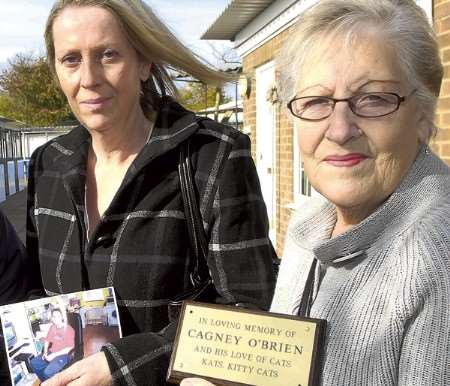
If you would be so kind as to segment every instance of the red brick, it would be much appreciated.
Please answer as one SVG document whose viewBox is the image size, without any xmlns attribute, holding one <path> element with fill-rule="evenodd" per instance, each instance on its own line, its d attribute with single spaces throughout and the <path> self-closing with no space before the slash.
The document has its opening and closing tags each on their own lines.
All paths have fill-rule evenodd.
<svg viewBox="0 0 450 386">
<path fill-rule="evenodd" d="M 450 109 L 450 97 L 443 97 L 438 100 L 438 112 L 447 111 L 449 111 Z"/>
<path fill-rule="evenodd" d="M 450 46 L 450 32 L 444 32 L 446 33 L 439 34 L 437 37 L 437 39 L 439 46 L 441 49 L 446 48 Z"/>
<path fill-rule="evenodd" d="M 450 31 L 450 17 L 447 17 L 436 20 L 434 27 L 436 34 L 440 35 L 448 31 Z"/>
<path fill-rule="evenodd" d="M 440 114 L 440 118 L 438 122 L 438 126 L 442 128 L 442 129 L 446 128 L 450 128 L 450 113 L 442 113 L 444 114 Z M 450 139 L 450 135 L 448 139 L 449 141 Z"/>
<path fill-rule="evenodd" d="M 450 49 L 446 49 L 441 52 L 441 56 L 443 63 L 447 63 L 450 62 Z"/>
<path fill-rule="evenodd" d="M 436 4 L 434 8 L 434 15 L 435 21 L 448 16 L 449 14 L 450 16 L 450 2 L 441 2 L 443 3 Z"/>
</svg>

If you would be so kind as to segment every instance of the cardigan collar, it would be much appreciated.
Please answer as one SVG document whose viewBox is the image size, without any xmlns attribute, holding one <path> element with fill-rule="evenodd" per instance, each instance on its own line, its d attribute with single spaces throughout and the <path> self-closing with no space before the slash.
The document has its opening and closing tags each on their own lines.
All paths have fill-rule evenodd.
<svg viewBox="0 0 450 386">
<path fill-rule="evenodd" d="M 392 195 L 373 213 L 353 228 L 333 238 L 330 238 L 336 219 L 336 211 L 333 204 L 323 199 L 314 200 L 299 211 L 299 218 L 289 229 L 290 235 L 296 244 L 303 248 L 312 251 L 315 257 L 323 264 L 335 264 L 342 263 L 367 254 L 370 248 L 377 248 L 395 240 L 396 236 L 412 224 L 417 217 L 417 213 L 424 211 L 437 193 L 438 185 L 430 183 L 437 174 L 448 174 L 448 168 L 431 152 L 427 146 L 423 146 L 420 150 L 408 173 Z"/>
</svg>

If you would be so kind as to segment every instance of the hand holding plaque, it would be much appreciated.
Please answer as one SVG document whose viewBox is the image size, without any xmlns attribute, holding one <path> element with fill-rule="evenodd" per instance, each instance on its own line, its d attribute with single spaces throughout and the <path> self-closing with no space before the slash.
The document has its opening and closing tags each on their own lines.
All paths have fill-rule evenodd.
<svg viewBox="0 0 450 386">
<path fill-rule="evenodd" d="M 191 302 L 186 302 L 183 307 L 168 373 L 168 382 L 178 383 L 184 378 L 193 377 L 204 378 L 218 386 L 241 385 L 280 386 L 312 386 L 317 385 L 321 343 L 325 325 L 323 320 L 296 317 L 265 312 L 253 311 L 238 308 Z"/>
</svg>

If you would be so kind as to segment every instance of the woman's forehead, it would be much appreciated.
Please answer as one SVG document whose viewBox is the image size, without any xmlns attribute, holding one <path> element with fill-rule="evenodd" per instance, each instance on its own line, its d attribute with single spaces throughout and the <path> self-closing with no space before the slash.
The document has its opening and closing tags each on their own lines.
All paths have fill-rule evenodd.
<svg viewBox="0 0 450 386">
<path fill-rule="evenodd" d="M 295 87 L 297 92 L 313 87 L 320 86 L 334 90 L 339 84 L 351 89 L 356 89 L 369 81 L 394 82 L 403 82 L 403 77 L 398 60 L 392 47 L 388 45 L 383 37 L 374 35 L 366 35 L 354 40 L 350 40 L 340 36 L 322 38 L 312 45 L 305 54 L 302 62 L 299 67 Z"/>
<path fill-rule="evenodd" d="M 89 41 L 95 41 L 99 43 L 104 42 L 122 40 L 126 39 L 120 24 L 114 15 L 106 9 L 100 7 L 90 6 L 77 7 L 73 6 L 64 9 L 56 18 L 53 25 L 53 36 L 55 48 L 59 45 L 68 45 L 82 43 Z"/>
</svg>

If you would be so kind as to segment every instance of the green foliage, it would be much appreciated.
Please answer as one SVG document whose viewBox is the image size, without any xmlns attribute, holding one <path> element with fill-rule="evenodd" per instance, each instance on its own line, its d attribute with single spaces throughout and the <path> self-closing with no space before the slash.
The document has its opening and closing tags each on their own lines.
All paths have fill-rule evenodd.
<svg viewBox="0 0 450 386">
<path fill-rule="evenodd" d="M 0 115 L 5 117 L 23 122 L 30 125 L 39 126 L 51 126 L 60 123 L 65 120 L 73 119 L 70 109 L 64 96 L 55 82 L 44 57 L 35 57 L 29 54 L 17 54 L 13 59 L 9 60 L 7 69 L 3 70 L 0 76 L 0 86 L 3 92 L 0 96 Z"/>
<path fill-rule="evenodd" d="M 12 110 L 13 110 L 13 104 L 10 97 L 5 93 L 1 94 L 0 95 L 0 115 L 5 116 L 6 118 L 6 113 Z"/>
<path fill-rule="evenodd" d="M 182 105 L 186 108 L 192 111 L 197 112 L 204 109 L 208 107 L 214 107 L 217 102 L 217 96 L 220 96 L 219 104 L 228 102 L 230 98 L 226 96 L 224 92 L 221 88 L 217 88 L 213 86 L 207 86 L 207 99 L 206 96 L 206 88 L 204 84 L 191 82 L 185 84 L 185 86 L 179 89 L 179 100 Z"/>
</svg>

